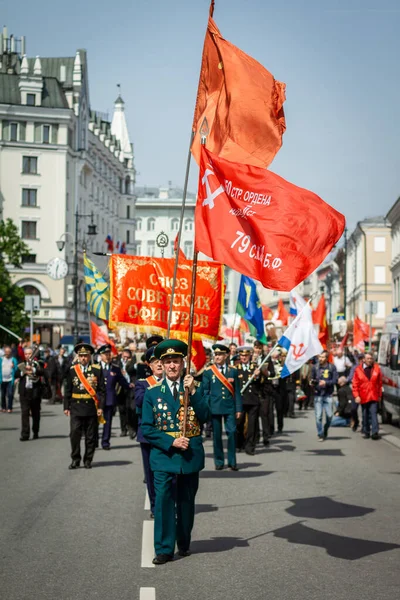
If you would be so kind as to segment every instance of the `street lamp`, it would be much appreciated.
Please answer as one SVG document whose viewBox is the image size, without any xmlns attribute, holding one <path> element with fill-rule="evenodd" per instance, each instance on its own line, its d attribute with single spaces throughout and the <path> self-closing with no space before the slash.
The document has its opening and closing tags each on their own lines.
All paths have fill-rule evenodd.
<svg viewBox="0 0 400 600">
<path fill-rule="evenodd" d="M 68 232 L 63 233 L 60 238 L 56 243 L 59 252 L 63 250 L 66 242 L 62 238 L 68 235 L 70 235 L 74 242 L 74 274 L 72 279 L 72 283 L 74 287 L 74 328 L 73 332 L 74 336 L 74 344 L 78 344 L 78 266 L 79 268 L 78 259 L 78 242 L 79 220 L 81 218 L 91 218 L 91 221 L 88 227 L 87 235 L 92 236 L 97 235 L 96 224 L 95 226 L 93 212 L 89 214 L 79 214 L 78 209 L 76 209 L 75 216 L 75 236 Z"/>
</svg>

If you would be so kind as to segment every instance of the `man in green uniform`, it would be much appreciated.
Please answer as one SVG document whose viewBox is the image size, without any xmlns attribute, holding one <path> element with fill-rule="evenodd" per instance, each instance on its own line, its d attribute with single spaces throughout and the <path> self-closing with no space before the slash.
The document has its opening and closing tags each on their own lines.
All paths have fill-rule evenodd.
<svg viewBox="0 0 400 600">
<path fill-rule="evenodd" d="M 89 363 L 94 352 L 94 348 L 90 344 L 80 343 L 74 347 L 79 362 L 69 369 L 66 382 L 64 400 L 64 413 L 70 417 L 71 462 L 69 469 L 73 470 L 79 468 L 81 459 L 81 439 L 83 432 L 85 436 L 85 451 L 83 460 L 85 468 L 90 469 L 95 451 L 98 431 L 98 418 L 102 418 L 102 411 L 101 407 L 104 401 L 105 389 L 104 381 L 100 365 Z"/>
<path fill-rule="evenodd" d="M 201 434 L 200 424 L 206 422 L 210 416 L 209 407 L 191 375 L 183 376 L 184 358 L 187 354 L 187 344 L 178 340 L 164 340 L 155 349 L 154 356 L 162 361 L 165 375 L 162 381 L 147 389 L 144 398 L 142 410 L 142 432 L 145 438 L 152 446 L 150 457 L 150 465 L 154 475 L 154 485 L 156 495 L 154 537 L 155 553 L 154 564 L 160 565 L 173 560 L 176 542 L 180 556 L 188 556 L 195 511 L 195 499 L 199 482 L 199 473 L 204 467 L 204 451 Z M 186 422 L 186 435 L 183 436 L 184 402 L 184 388 L 189 388 L 189 403 Z"/>
<path fill-rule="evenodd" d="M 236 367 L 228 366 L 227 361 L 229 353 L 229 348 L 221 344 L 213 344 L 214 364 L 208 367 L 203 373 L 202 386 L 203 394 L 209 405 L 212 414 L 213 442 L 215 469 L 221 471 L 224 467 L 224 453 L 222 439 L 222 421 L 224 417 L 225 429 L 228 439 L 228 468 L 234 471 L 238 470 L 236 462 L 236 443 L 235 439 L 236 429 L 236 420 L 241 419 L 242 401 Z"/>
</svg>

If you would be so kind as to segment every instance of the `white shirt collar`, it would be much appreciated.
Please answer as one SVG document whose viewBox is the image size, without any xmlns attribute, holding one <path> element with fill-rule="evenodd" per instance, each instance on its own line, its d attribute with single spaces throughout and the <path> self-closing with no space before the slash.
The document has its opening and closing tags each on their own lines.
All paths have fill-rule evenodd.
<svg viewBox="0 0 400 600">
<path fill-rule="evenodd" d="M 174 389 L 173 384 L 176 383 L 168 378 L 167 376 L 166 379 L 167 385 L 168 385 L 172 395 L 173 395 L 173 391 Z M 179 378 L 176 382 L 178 384 L 177 388 L 179 392 L 180 386 L 181 378 Z"/>
</svg>

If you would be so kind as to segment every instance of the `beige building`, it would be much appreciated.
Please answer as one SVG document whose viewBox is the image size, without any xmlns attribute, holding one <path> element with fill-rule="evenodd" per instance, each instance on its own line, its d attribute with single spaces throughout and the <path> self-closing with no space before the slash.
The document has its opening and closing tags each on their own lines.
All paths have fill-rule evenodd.
<svg viewBox="0 0 400 600">
<path fill-rule="evenodd" d="M 386 218 L 387 218 L 391 225 L 391 238 L 392 240 L 391 249 L 392 247 L 390 268 L 391 272 L 392 291 L 393 301 L 393 308 L 400 309 L 400 197 L 394 204 L 389 211 Z"/>
<path fill-rule="evenodd" d="M 347 248 L 347 260 L 346 277 L 347 291 L 346 295 L 347 313 L 347 319 L 352 320 L 357 316 L 362 319 L 369 322 L 369 318 L 365 312 L 365 300 L 377 302 L 377 313 L 373 315 L 372 322 L 373 327 L 381 329 L 384 323 L 385 317 L 392 312 L 392 274 L 390 268 L 392 260 L 392 250 L 391 223 L 389 219 L 379 216 L 360 221 L 348 239 Z"/>
</svg>

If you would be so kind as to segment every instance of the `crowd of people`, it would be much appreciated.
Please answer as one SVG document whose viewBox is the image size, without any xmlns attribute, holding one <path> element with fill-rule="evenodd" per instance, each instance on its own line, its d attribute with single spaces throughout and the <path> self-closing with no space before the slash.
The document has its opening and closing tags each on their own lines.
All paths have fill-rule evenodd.
<svg viewBox="0 0 400 600">
<path fill-rule="evenodd" d="M 79 468 L 82 460 L 81 444 L 84 437 L 83 466 L 90 470 L 97 446 L 110 451 L 113 417 L 119 412 L 120 436 L 129 436 L 140 444 L 152 516 L 156 519 L 154 564 L 162 564 L 172 560 L 176 541 L 180 556 L 188 556 L 199 472 L 204 466 L 203 438 L 212 438 L 215 470 L 238 470 L 237 453 L 255 454 L 259 443 L 268 446 L 273 435 L 284 431 L 285 419 L 296 419 L 296 410 L 314 409 L 318 439 L 324 442 L 331 426 L 349 426 L 356 432 L 359 426 L 359 405 L 362 410 L 362 433 L 364 438 L 380 439 L 377 412 L 382 393 L 382 374 L 371 353 L 359 354 L 341 348 L 323 352 L 288 377 L 281 377 L 287 354 L 286 349 L 257 342 L 250 346 L 216 344 L 206 350 L 207 362 L 201 373 L 184 373 L 187 345 L 178 340 L 165 340 L 157 334 L 142 341 L 146 348 L 132 341 L 113 356 L 111 344 L 106 344 L 96 349 L 84 342 L 79 342 L 69 356 L 62 346 L 53 352 L 50 348 L 31 348 L 28 343 L 4 347 L 0 352 L 0 372 L 2 413 L 12 413 L 14 392 L 18 388 L 21 412 L 21 441 L 29 441 L 31 428 L 34 440 L 39 438 L 41 404 L 44 399 L 50 404 L 62 403 L 65 415 L 70 418 L 71 470 Z M 227 438 L 227 458 L 224 449 L 222 435 L 224 425 Z"/>
</svg>

